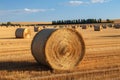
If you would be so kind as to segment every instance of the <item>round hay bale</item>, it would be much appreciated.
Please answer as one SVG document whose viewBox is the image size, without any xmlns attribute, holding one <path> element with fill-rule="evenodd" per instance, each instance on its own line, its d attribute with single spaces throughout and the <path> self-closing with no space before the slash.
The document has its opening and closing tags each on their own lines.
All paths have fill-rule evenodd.
<svg viewBox="0 0 120 80">
<path fill-rule="evenodd" d="M 37 32 L 43 29 L 42 25 L 41 27 L 35 26 L 34 26 L 34 32 Z"/>
<path fill-rule="evenodd" d="M 42 28 L 46 28 L 46 26 L 42 26 Z"/>
<path fill-rule="evenodd" d="M 36 26 L 34 26 L 34 32 L 38 32 L 38 27 Z"/>
<path fill-rule="evenodd" d="M 94 31 L 101 31 L 101 29 L 102 29 L 100 25 L 95 25 L 94 27 Z"/>
<path fill-rule="evenodd" d="M 120 24 L 115 24 L 114 27 L 116 29 L 120 29 Z"/>
<path fill-rule="evenodd" d="M 90 27 L 91 28 L 94 26 L 91 24 Z"/>
<path fill-rule="evenodd" d="M 106 29 L 108 27 L 105 25 L 101 25 L 103 29 Z"/>
<path fill-rule="evenodd" d="M 81 29 L 87 29 L 87 26 L 85 25 L 80 26 L 83 28 Z"/>
<path fill-rule="evenodd" d="M 114 25 L 115 24 L 107 24 L 107 27 L 112 28 Z"/>
<path fill-rule="evenodd" d="M 73 25 L 74 26 L 70 26 L 74 29 L 77 27 Z"/>
<path fill-rule="evenodd" d="M 49 66 L 51 68 L 57 70 L 68 70 L 72 69 L 79 64 L 79 63 L 83 58 L 85 51 L 85 46 L 84 41 L 80 33 L 79 34 L 76 30 L 67 28 L 63 28 L 59 29 L 44 29 L 37 33 L 34 37 L 32 41 L 31 48 L 31 50 L 32 54 L 38 63 Z"/>
<path fill-rule="evenodd" d="M 16 39 L 17 38 L 30 38 L 31 34 L 31 31 L 29 29 L 23 28 L 17 28 L 15 32 Z"/>
</svg>

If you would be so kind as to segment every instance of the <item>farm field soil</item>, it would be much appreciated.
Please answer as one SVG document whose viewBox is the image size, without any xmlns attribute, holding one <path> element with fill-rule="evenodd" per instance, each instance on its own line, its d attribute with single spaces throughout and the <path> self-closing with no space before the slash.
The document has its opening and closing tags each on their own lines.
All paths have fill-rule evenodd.
<svg viewBox="0 0 120 80">
<path fill-rule="evenodd" d="M 15 30 L 18 28 L 14 27 L 7 27 L 9 28 L 4 27 L 0 27 L 0 80 L 120 80 L 120 29 L 114 29 L 112 28 L 104 29 L 101 31 L 93 31 L 93 29 L 91 28 L 84 30 L 80 29 L 79 31 L 82 35 L 84 39 L 86 47 L 86 50 L 85 55 L 83 59 L 75 69 L 76 70 L 63 72 L 57 71 L 53 71 L 50 69 L 42 65 L 39 65 L 32 56 L 30 48 L 31 48 L 31 42 L 33 38 L 36 33 L 32 30 L 34 29 L 33 27 L 29 27 L 32 33 L 32 37 L 29 39 L 16 39 L 15 36 Z"/>
</svg>

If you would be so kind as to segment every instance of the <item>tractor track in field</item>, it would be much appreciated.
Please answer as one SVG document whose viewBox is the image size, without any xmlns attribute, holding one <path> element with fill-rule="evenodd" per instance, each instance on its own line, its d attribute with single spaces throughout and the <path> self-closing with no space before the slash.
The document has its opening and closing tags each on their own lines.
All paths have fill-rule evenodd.
<svg viewBox="0 0 120 80">
<path fill-rule="evenodd" d="M 23 51 L 27 51 L 31 49 L 23 49 L 21 50 L 10 50 L 6 51 L 8 50 L 4 51 L 0 51 L 0 53 L 5 53 L 12 52 Z"/>
<path fill-rule="evenodd" d="M 21 79 L 23 80 L 27 80 L 27 79 L 31 80 L 35 80 L 39 79 L 40 80 L 44 80 L 49 79 L 47 80 L 51 79 L 51 80 L 55 78 L 60 78 L 58 79 L 63 78 L 63 80 L 69 77 L 70 80 L 82 80 L 81 78 L 83 78 L 83 80 L 84 80 L 85 77 L 83 76 L 90 76 L 95 75 L 99 77 L 97 78 L 99 78 L 103 79 L 104 78 L 100 75 L 103 74 L 105 75 L 103 76 L 110 77 L 109 73 L 110 75 L 112 72 L 112 76 L 111 74 L 112 78 L 108 80 L 115 80 L 113 79 L 118 80 L 120 79 L 120 76 L 118 75 L 116 76 L 116 74 L 120 73 L 120 67 L 112 67 L 114 68 L 106 69 L 100 69 L 98 70 L 99 69 L 95 70 L 79 71 L 73 72 L 58 74 L 52 74 L 47 76 L 43 76 L 39 77 L 39 76 L 29 78 Z M 94 76 L 94 78 L 93 79 L 89 79 L 92 80 L 96 77 Z M 115 77 L 113 77 L 114 75 Z M 71 79 L 70 78 L 71 76 Z"/>
<path fill-rule="evenodd" d="M 120 36 L 120 28 L 119 30 L 111 29 L 107 29 L 102 31 L 96 32 L 91 29 L 82 30 L 81 28 L 80 32 L 82 36 L 83 34 L 83 38 L 85 43 L 86 51 L 82 61 L 75 67 L 75 70 L 67 71 L 61 71 L 53 70 L 53 71 L 46 66 L 42 65 L 37 63 L 31 53 L 30 46 L 31 48 L 31 42 L 33 38 L 36 33 L 32 32 L 32 36 L 31 39 L 15 39 L 14 33 L 13 30 L 15 31 L 18 28 L 12 28 L 14 29 L 8 28 L 1 28 L 0 30 L 1 34 L 0 39 L 0 80 L 120 80 Z M 33 31 L 33 27 L 29 28 Z"/>
</svg>

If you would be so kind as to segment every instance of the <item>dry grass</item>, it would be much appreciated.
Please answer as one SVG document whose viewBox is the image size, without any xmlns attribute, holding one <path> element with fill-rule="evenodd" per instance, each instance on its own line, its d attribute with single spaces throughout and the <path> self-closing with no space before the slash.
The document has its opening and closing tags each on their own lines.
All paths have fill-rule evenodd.
<svg viewBox="0 0 120 80">
<path fill-rule="evenodd" d="M 31 42 L 33 37 L 36 33 L 34 33 L 34 27 L 28 27 L 31 29 L 32 33 L 31 32 L 32 36 L 30 39 L 15 39 L 15 33 L 16 27 L 7 28 L 5 27 L 0 27 L 0 80 L 25 80 L 29 79 L 34 80 L 76 80 L 120 80 L 120 75 L 119 77 L 120 71 L 120 29 L 114 29 L 110 28 L 104 29 L 100 32 L 95 32 L 93 28 L 90 28 L 85 30 L 79 29 L 80 33 L 82 34 L 85 41 L 86 48 L 86 52 L 85 56 L 82 61 L 79 65 L 74 71 L 70 71 L 64 72 L 54 71 L 42 65 L 39 65 L 34 59 L 31 53 L 30 46 L 31 46 Z"/>
<path fill-rule="evenodd" d="M 114 21 L 113 19 L 114 23 L 120 23 L 120 19 L 114 19 Z"/>
</svg>

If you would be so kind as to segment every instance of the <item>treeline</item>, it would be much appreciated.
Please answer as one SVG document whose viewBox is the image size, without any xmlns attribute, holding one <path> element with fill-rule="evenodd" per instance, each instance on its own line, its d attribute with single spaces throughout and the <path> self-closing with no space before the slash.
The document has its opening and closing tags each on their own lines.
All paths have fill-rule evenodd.
<svg viewBox="0 0 120 80">
<path fill-rule="evenodd" d="M 52 21 L 52 24 L 54 25 L 57 24 L 55 25 L 60 24 L 85 24 L 98 23 L 111 23 L 115 22 L 109 19 L 104 20 L 104 22 L 101 18 L 99 19 L 83 19 L 69 20 L 60 20 Z M 1 23 L 0 26 L 21 26 L 19 27 L 24 26 L 36 26 L 45 25 L 43 24 L 17 24 L 9 22 L 5 23 Z M 44 24 L 47 25 L 51 25 L 49 24 Z"/>
<path fill-rule="evenodd" d="M 21 24 L 17 24 L 9 22 L 5 23 L 1 23 L 0 26 L 21 26 L 19 27 L 24 26 L 36 26 L 41 24 L 23 24 L 25 25 Z"/>
<path fill-rule="evenodd" d="M 52 24 L 85 24 L 98 23 L 112 23 L 114 22 L 109 19 L 105 19 L 107 20 L 103 22 L 101 18 L 99 19 L 83 19 L 69 20 L 62 20 L 52 21 Z"/>
<path fill-rule="evenodd" d="M 19 24 L 13 24 L 10 22 L 6 22 L 8 23 L 1 23 L 0 26 L 22 26 Z"/>
</svg>

